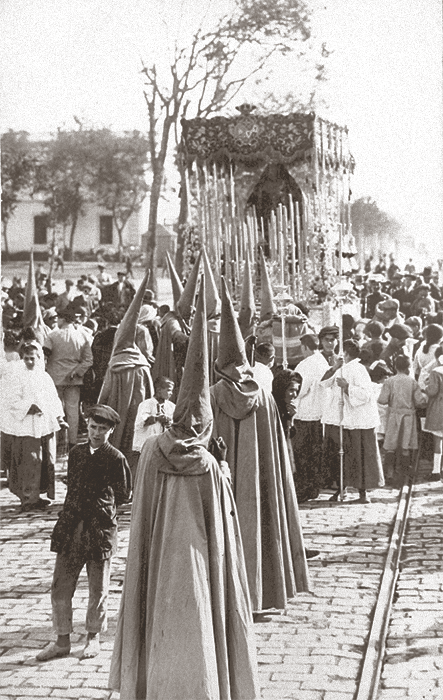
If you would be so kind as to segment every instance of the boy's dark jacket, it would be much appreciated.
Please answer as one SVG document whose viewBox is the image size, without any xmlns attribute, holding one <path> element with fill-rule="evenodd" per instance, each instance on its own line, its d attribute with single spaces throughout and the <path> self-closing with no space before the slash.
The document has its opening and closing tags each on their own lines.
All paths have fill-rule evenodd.
<svg viewBox="0 0 443 700">
<path fill-rule="evenodd" d="M 91 454 L 89 443 L 78 444 L 70 450 L 68 461 L 68 489 L 64 505 L 53 531 L 51 539 L 51 551 L 59 553 L 67 553 L 74 535 L 81 538 L 86 560 L 98 560 L 108 558 L 117 551 L 117 520 L 116 513 L 117 507 L 128 500 L 131 490 L 131 474 L 126 458 L 118 449 L 107 442 Z"/>
</svg>

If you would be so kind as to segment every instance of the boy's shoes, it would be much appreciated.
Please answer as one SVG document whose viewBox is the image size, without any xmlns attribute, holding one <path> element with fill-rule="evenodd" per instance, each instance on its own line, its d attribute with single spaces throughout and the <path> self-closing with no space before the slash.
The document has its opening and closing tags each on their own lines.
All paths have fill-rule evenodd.
<svg viewBox="0 0 443 700">
<path fill-rule="evenodd" d="M 46 649 L 39 653 L 36 657 L 37 661 L 47 661 L 58 658 L 61 658 L 69 655 L 71 650 L 70 646 L 60 646 L 55 643 L 53 643 Z"/>
<path fill-rule="evenodd" d="M 93 658 L 100 653 L 100 641 L 98 635 L 88 640 L 87 641 L 80 658 L 85 659 Z"/>
<path fill-rule="evenodd" d="M 311 559 L 316 557 L 319 556 L 320 552 L 319 550 L 315 550 L 305 549 L 305 553 L 306 559 Z"/>
<path fill-rule="evenodd" d="M 52 501 L 46 498 L 42 498 L 40 497 L 34 506 L 34 508 L 43 510 L 44 509 L 51 505 Z"/>
<path fill-rule="evenodd" d="M 29 503 L 22 504 L 21 508 L 21 512 L 29 512 L 33 510 L 43 510 L 47 508 L 52 503 L 51 500 L 43 498 L 39 498 L 37 502 Z"/>
<path fill-rule="evenodd" d="M 430 478 L 429 476 L 429 481 L 436 482 L 440 481 L 441 479 L 441 474 L 439 473 L 431 473 Z"/>
</svg>

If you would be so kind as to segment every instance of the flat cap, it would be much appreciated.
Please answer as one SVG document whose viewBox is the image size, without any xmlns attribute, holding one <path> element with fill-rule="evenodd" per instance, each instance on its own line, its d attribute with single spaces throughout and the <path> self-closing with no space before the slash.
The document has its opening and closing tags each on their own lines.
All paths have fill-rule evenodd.
<svg viewBox="0 0 443 700">
<path fill-rule="evenodd" d="M 42 314 L 44 320 L 57 317 L 59 315 L 54 307 L 51 307 L 51 308 L 44 310 Z"/>
<path fill-rule="evenodd" d="M 413 335 L 411 328 L 405 324 L 395 324 L 385 330 L 394 338 L 401 340 L 405 340 Z"/>
<path fill-rule="evenodd" d="M 87 414 L 89 418 L 93 418 L 97 417 L 107 421 L 110 425 L 114 426 L 120 423 L 121 420 L 119 414 L 113 409 L 111 407 L 104 404 L 97 404 L 90 407 Z"/>
<path fill-rule="evenodd" d="M 318 335 L 319 340 L 321 340 L 324 336 L 329 335 L 335 335 L 337 338 L 339 335 L 339 330 L 338 326 L 334 325 L 330 325 L 332 326 L 326 326 L 321 329 Z"/>
<path fill-rule="evenodd" d="M 386 300 L 379 302 L 377 306 L 379 310 L 384 311 L 391 309 L 395 309 L 398 310 L 400 306 L 399 300 L 395 299 L 386 299 Z"/>
</svg>

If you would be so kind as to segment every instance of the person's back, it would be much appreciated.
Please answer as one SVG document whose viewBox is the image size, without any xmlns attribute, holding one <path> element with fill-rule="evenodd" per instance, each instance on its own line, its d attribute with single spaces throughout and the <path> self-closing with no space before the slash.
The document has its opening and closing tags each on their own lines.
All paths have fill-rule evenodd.
<svg viewBox="0 0 443 700">
<path fill-rule="evenodd" d="M 396 375 L 387 379 L 383 386 L 377 402 L 382 405 L 387 405 L 386 428 L 383 446 L 386 452 L 385 465 L 387 480 L 393 479 L 395 464 L 395 452 L 397 448 L 401 449 L 401 469 L 397 466 L 397 474 L 403 472 L 409 467 L 410 459 L 410 450 L 418 449 L 418 437 L 416 419 L 416 408 L 424 405 L 425 399 L 416 380 L 409 375 L 411 364 L 409 357 L 399 355 L 395 362 Z"/>
<path fill-rule="evenodd" d="M 77 369 L 79 364 L 86 363 L 85 372 L 88 367 L 92 365 L 92 355 L 90 337 L 86 330 L 69 322 L 62 322 L 62 325 L 49 333 L 43 346 L 50 351 L 46 368 L 49 374 L 52 378 L 56 386 L 67 384 L 73 385 L 82 383 L 82 375 L 71 376 L 73 370 Z"/>
<path fill-rule="evenodd" d="M 417 381 L 408 374 L 400 373 L 388 378 L 385 383 L 382 390 L 385 393 L 389 392 L 389 406 L 395 410 L 408 409 L 415 409 L 414 395 L 420 391 Z"/>
</svg>

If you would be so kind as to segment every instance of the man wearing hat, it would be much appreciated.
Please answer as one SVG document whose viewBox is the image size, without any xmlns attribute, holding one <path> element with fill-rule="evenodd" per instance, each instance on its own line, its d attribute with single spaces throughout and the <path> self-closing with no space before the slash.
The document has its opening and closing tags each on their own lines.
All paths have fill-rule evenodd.
<svg viewBox="0 0 443 700">
<path fill-rule="evenodd" d="M 426 266 L 422 272 L 422 276 L 424 284 L 428 285 L 430 289 L 430 294 L 434 300 L 439 301 L 442 299 L 442 295 L 438 287 L 433 280 L 433 271 L 431 266 Z"/>
<path fill-rule="evenodd" d="M 374 315 L 377 304 L 384 300 L 388 298 L 388 295 L 381 291 L 382 287 L 381 278 L 380 274 L 375 277 L 368 279 L 369 291 L 365 299 L 365 317 L 370 318 Z"/>
<path fill-rule="evenodd" d="M 326 360 L 329 366 L 333 365 L 336 358 L 335 351 L 339 335 L 339 330 L 338 326 L 333 325 L 323 327 L 318 334 L 318 338 L 320 346 L 320 353 Z"/>
<path fill-rule="evenodd" d="M 403 323 L 399 323 L 392 326 L 385 331 L 390 335 L 390 340 L 388 344 L 381 354 L 379 359 L 385 362 L 392 375 L 396 373 L 396 360 L 399 355 L 404 355 L 409 356 L 412 360 L 412 348 L 416 341 L 412 341 L 412 343 L 408 343 L 408 339 L 412 339 L 412 331 L 410 327 Z"/>
<path fill-rule="evenodd" d="M 57 553 L 51 591 L 54 630 L 57 634 L 57 641 L 36 656 L 38 661 L 46 661 L 70 654 L 70 635 L 73 631 L 72 616 L 72 600 L 81 570 L 86 564 L 89 587 L 89 600 L 86 621 L 87 639 L 82 658 L 92 658 L 100 652 L 99 634 L 107 630 L 107 599 L 110 579 L 111 559 L 117 550 L 117 507 L 129 499 L 131 488 L 131 474 L 125 456 L 109 443 L 109 439 L 120 418 L 116 411 L 104 404 L 96 404 L 90 408 L 88 416 L 88 441 L 75 446 L 69 453 L 68 464 L 68 488 L 64 505 L 51 536 L 51 550 Z"/>
<path fill-rule="evenodd" d="M 120 271 L 117 274 L 117 281 L 109 285 L 106 291 L 106 298 L 104 300 L 113 302 L 118 308 L 122 308 L 126 311 L 130 304 L 135 294 L 135 288 L 129 281 L 127 278 L 126 272 Z"/>
<path fill-rule="evenodd" d="M 73 300 L 76 294 L 76 290 L 75 288 L 74 281 L 70 279 L 65 279 L 65 291 L 58 295 L 55 306 L 58 313 L 64 310 Z"/>
<path fill-rule="evenodd" d="M 47 308 L 43 313 L 43 319 L 46 325 L 52 331 L 57 325 L 57 321 L 58 315 L 55 307 Z"/>
<path fill-rule="evenodd" d="M 402 282 L 399 288 L 392 292 L 392 297 L 400 302 L 400 311 L 407 316 L 410 314 L 410 307 L 414 299 L 414 294 L 413 290 L 416 277 L 412 272 L 406 271 L 402 278 Z"/>
<path fill-rule="evenodd" d="M 400 302 L 396 299 L 388 298 L 377 304 L 374 315 L 371 320 L 380 322 L 387 328 L 395 324 L 404 322 L 404 316 L 400 312 Z"/>
<path fill-rule="evenodd" d="M 101 263 L 97 265 L 99 272 L 97 275 L 97 279 L 98 285 L 101 289 L 103 286 L 110 285 L 112 282 L 112 278 L 110 274 L 105 271 L 105 265 Z"/>
</svg>

